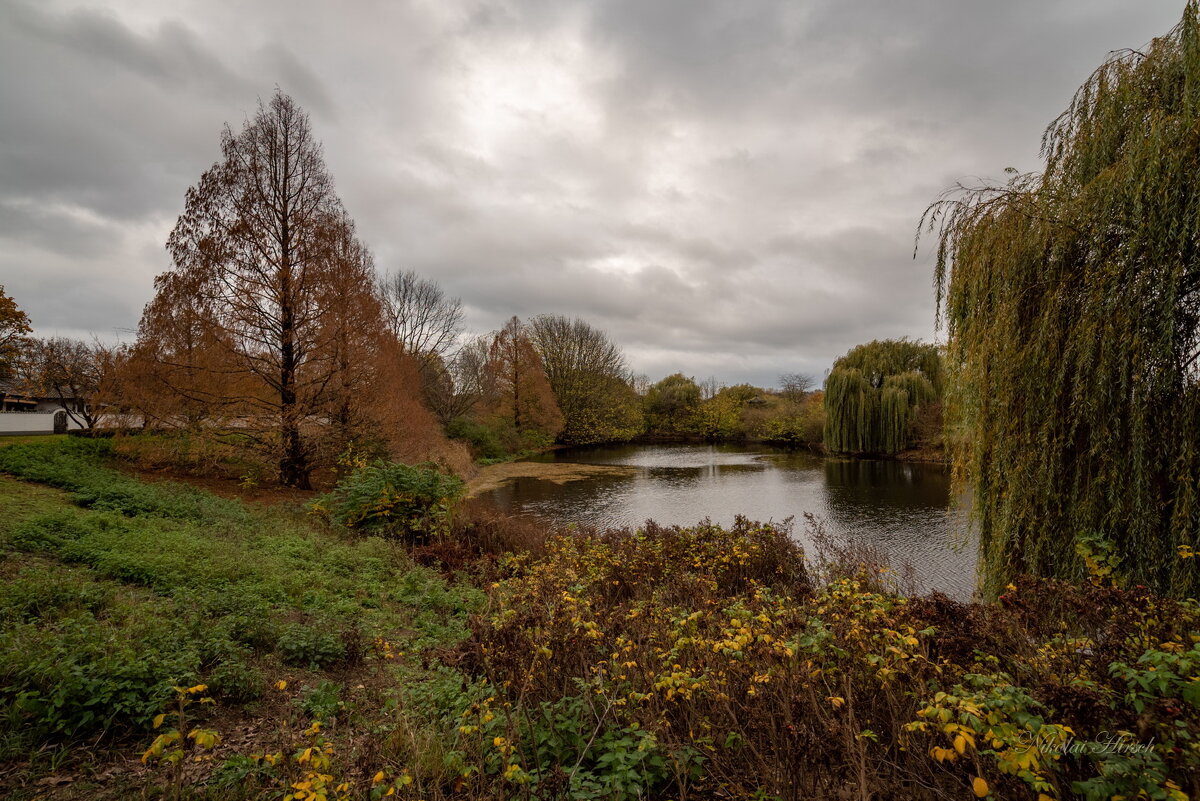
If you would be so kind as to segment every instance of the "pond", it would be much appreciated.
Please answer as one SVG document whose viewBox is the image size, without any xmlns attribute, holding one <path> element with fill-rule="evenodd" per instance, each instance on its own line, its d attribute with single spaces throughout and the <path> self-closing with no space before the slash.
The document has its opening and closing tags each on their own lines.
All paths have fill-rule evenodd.
<svg viewBox="0 0 1200 801">
<path fill-rule="evenodd" d="M 900 461 L 836 459 L 751 445 L 631 445 L 559 451 L 537 460 L 566 464 L 609 465 L 622 468 L 563 482 L 518 476 L 481 495 L 510 514 L 605 527 L 635 527 L 651 518 L 661 524 L 691 525 L 707 518 L 724 525 L 732 522 L 736 514 L 763 521 L 795 518 L 794 535 L 811 548 L 804 513 L 812 514 L 832 536 L 868 544 L 887 556 L 896 575 L 906 575 L 918 591 L 938 590 L 958 599 L 969 600 L 975 584 L 976 548 L 965 521 L 967 516 L 952 505 L 948 470 L 943 465 Z"/>
</svg>

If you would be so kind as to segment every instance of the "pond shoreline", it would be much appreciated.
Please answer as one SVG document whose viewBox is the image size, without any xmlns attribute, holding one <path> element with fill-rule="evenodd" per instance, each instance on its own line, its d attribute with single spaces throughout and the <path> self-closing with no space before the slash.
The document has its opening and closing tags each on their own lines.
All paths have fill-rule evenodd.
<svg viewBox="0 0 1200 801">
<path fill-rule="evenodd" d="M 966 541 L 965 530 L 952 508 L 949 475 L 944 462 L 904 459 L 876 459 L 819 456 L 810 452 L 740 444 L 675 443 L 641 444 L 564 450 L 543 457 L 484 467 L 468 487 L 469 498 L 492 505 L 498 512 L 553 522 L 614 529 L 635 528 L 650 519 L 667 526 L 691 526 L 704 519 L 729 526 L 740 514 L 754 520 L 802 520 L 809 513 L 833 536 L 857 540 L 878 549 L 896 568 L 912 563 L 918 584 L 964 600 L 972 593 L 975 557 L 957 545 Z M 796 530 L 797 538 L 808 539 L 805 530 Z"/>
<path fill-rule="evenodd" d="M 561 462 L 513 461 L 484 466 L 467 484 L 467 497 L 471 498 L 504 486 L 509 481 L 520 478 L 534 478 L 559 484 L 607 475 L 612 476 L 632 476 L 637 472 L 637 468 L 617 465 L 597 465 Z"/>
<path fill-rule="evenodd" d="M 890 461 L 906 463 L 949 465 L 948 453 L 942 447 L 918 447 L 887 456 L 848 454 L 832 454 L 812 448 L 788 448 L 762 441 L 714 442 L 701 438 L 670 437 L 654 438 L 640 437 L 626 443 L 604 443 L 576 448 L 557 444 L 538 455 L 479 467 L 477 473 L 467 481 L 466 497 L 471 498 L 498 489 L 514 479 L 527 478 L 549 481 L 560 485 L 572 481 L 585 480 L 605 475 L 618 476 L 632 476 L 638 468 L 619 465 L 590 464 L 575 462 L 539 461 L 538 456 L 552 456 L 556 451 L 598 449 L 618 445 L 712 445 L 763 446 L 785 453 L 804 453 L 822 459 L 861 461 Z"/>
</svg>

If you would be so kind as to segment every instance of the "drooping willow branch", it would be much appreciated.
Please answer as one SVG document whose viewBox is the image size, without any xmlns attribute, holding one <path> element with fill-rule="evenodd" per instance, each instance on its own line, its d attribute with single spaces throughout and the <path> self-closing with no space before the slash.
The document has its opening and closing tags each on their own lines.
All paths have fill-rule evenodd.
<svg viewBox="0 0 1200 801">
<path fill-rule="evenodd" d="M 1200 348 L 1200 184 L 1195 178 L 1200 159 L 1200 21 L 1193 1 L 1178 26 L 1143 50 L 1119 51 L 1093 73 L 1043 135 L 1043 172 L 1013 175 L 1005 185 L 956 186 L 933 202 L 922 217 L 917 235 L 937 233 L 936 279 L 939 314 L 947 329 L 948 425 L 955 447 L 956 477 L 970 484 L 984 552 L 985 590 L 994 595 L 1017 572 L 1078 578 L 1086 572 L 1080 550 L 1104 548 L 1126 578 L 1177 595 L 1197 590 L 1197 572 L 1192 561 L 1177 558 L 1180 547 L 1193 545 L 1200 526 L 1200 398 L 1194 367 Z"/>
</svg>

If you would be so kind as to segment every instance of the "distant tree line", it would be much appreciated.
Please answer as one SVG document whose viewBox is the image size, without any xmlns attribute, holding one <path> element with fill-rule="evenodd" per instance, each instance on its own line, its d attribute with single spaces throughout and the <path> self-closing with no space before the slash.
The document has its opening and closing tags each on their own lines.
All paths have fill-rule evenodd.
<svg viewBox="0 0 1200 801">
<path fill-rule="evenodd" d="M 696 438 L 708 441 L 763 441 L 787 446 L 820 448 L 824 417 L 821 391 L 810 391 L 815 382 L 807 377 L 790 374 L 781 377 L 782 390 L 756 387 L 748 384 L 724 385 L 711 378 L 698 381 L 677 372 L 648 387 L 643 402 L 647 435 L 653 438 Z"/>
</svg>

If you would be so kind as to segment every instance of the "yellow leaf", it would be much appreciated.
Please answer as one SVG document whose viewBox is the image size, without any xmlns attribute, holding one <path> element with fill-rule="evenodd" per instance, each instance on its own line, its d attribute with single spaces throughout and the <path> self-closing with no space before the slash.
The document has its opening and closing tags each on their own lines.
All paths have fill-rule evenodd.
<svg viewBox="0 0 1200 801">
<path fill-rule="evenodd" d="M 953 745 L 955 750 L 961 755 L 965 753 L 966 741 L 964 737 L 960 734 L 954 738 Z"/>
<path fill-rule="evenodd" d="M 288 683 L 284 680 L 280 680 L 274 685 L 277 690 L 282 691 L 286 690 Z"/>
<path fill-rule="evenodd" d="M 955 751 L 951 749 L 935 746 L 930 749 L 930 755 L 936 760 L 941 763 L 947 760 L 954 761 L 958 756 Z"/>
<path fill-rule="evenodd" d="M 165 719 L 166 715 L 167 714 L 163 713 L 156 716 L 153 721 L 153 728 L 156 729 L 160 727 Z"/>
<path fill-rule="evenodd" d="M 843 706 L 845 702 L 844 698 L 840 697 L 827 697 L 827 699 L 835 709 L 839 709 Z"/>
<path fill-rule="evenodd" d="M 373 785 L 377 785 L 383 782 L 386 777 L 384 771 L 381 770 L 375 774 L 372 781 Z"/>
<path fill-rule="evenodd" d="M 989 793 L 989 787 L 986 781 L 980 777 L 974 777 L 972 784 L 972 788 L 975 795 L 980 798 L 986 797 Z"/>
</svg>

